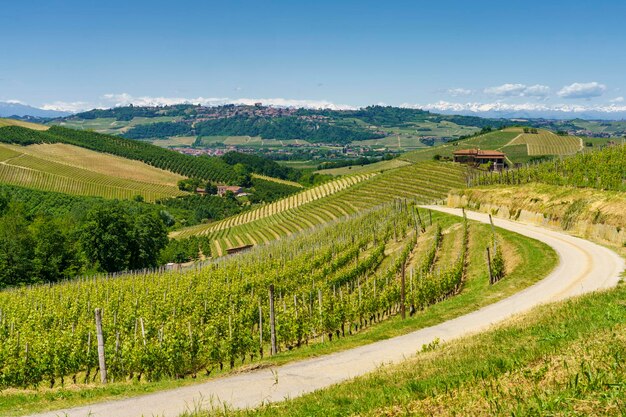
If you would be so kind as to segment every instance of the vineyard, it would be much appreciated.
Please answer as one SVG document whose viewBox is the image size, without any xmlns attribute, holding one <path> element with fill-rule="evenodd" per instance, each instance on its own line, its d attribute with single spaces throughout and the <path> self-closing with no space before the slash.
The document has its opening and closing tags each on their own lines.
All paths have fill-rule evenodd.
<svg viewBox="0 0 626 417">
<path fill-rule="evenodd" d="M 77 146 L 103 153 L 107 153 L 129 159 L 143 162 L 154 167 L 173 172 L 183 176 L 203 179 L 221 183 L 234 184 L 237 180 L 237 176 L 233 169 L 220 158 L 202 156 L 196 157 L 185 155 L 149 144 L 149 143 L 86 131 L 80 131 L 54 126 L 45 131 L 37 131 L 17 126 L 0 127 L 0 142 L 22 145 L 27 145 L 47 143 L 63 143 Z"/>
<path fill-rule="evenodd" d="M 562 186 L 587 187 L 605 190 L 626 191 L 626 146 L 621 145 L 607 147 L 601 150 L 581 153 L 572 156 L 541 163 L 503 172 L 477 173 L 468 179 L 468 185 L 475 186 L 497 184 L 513 185 L 536 182 Z"/>
<path fill-rule="evenodd" d="M 209 226 L 205 225 L 188 228 L 177 233 L 176 238 L 200 234 L 207 236 L 212 243 L 212 253 L 219 255 L 223 254 L 227 248 L 266 242 L 326 223 L 342 217 L 375 207 L 386 202 L 390 202 L 395 198 L 408 198 L 420 203 L 426 203 L 444 199 L 450 189 L 462 187 L 464 183 L 465 169 L 459 165 L 442 163 L 428 162 L 404 167 L 379 174 L 365 180 L 365 175 L 342 178 L 322 186 L 327 188 L 334 184 L 339 184 L 343 181 L 354 181 L 359 177 L 361 181 L 331 194 L 327 193 L 324 198 L 319 197 L 304 203 L 303 196 L 307 193 L 315 193 L 317 188 L 311 189 L 252 211 L 222 221 Z"/>
<path fill-rule="evenodd" d="M 277 201 L 210 225 L 201 225 L 184 231 L 180 236 L 186 236 L 199 234 L 203 235 L 222 230 L 268 217 L 282 212 L 289 209 L 298 207 L 316 200 L 321 199 L 353 185 L 368 178 L 366 175 L 362 175 L 338 179 L 298 193 Z M 260 176 L 254 176 L 260 178 Z"/>
<path fill-rule="evenodd" d="M 75 195 L 98 196 L 113 199 L 131 199 L 138 195 L 149 201 L 183 194 L 174 184 L 170 185 L 122 178 L 91 170 L 53 161 L 52 158 L 46 159 L 29 154 L 27 149 L 16 146 L 0 146 L 0 182 L 11 185 L 15 185 L 47 191 L 52 191 Z M 148 170 L 156 170 L 148 166 L 144 167 Z"/>
<path fill-rule="evenodd" d="M 306 344 L 348 336 L 396 314 L 412 314 L 459 292 L 462 286 L 467 265 L 471 225 L 458 218 L 419 210 L 411 203 L 400 200 L 309 234 L 282 240 L 236 257 L 224 258 L 192 271 L 154 273 L 82 279 L 55 285 L 13 289 L 0 293 L 0 388 L 63 384 L 66 379 L 79 384 L 94 380 L 97 375 L 98 357 L 94 309 L 101 309 L 103 341 L 109 380 L 142 379 L 152 381 L 167 377 L 181 377 L 250 361 L 272 351 L 291 349 Z M 442 233 L 442 225 L 455 233 Z"/>
<path fill-rule="evenodd" d="M 511 141 L 508 145 L 527 145 L 527 153 L 529 156 L 550 155 L 569 155 L 574 154 L 582 150 L 582 140 L 574 136 L 563 136 L 557 135 L 551 132 L 542 130 L 537 134 L 529 134 L 527 133 L 521 134 Z"/>
</svg>

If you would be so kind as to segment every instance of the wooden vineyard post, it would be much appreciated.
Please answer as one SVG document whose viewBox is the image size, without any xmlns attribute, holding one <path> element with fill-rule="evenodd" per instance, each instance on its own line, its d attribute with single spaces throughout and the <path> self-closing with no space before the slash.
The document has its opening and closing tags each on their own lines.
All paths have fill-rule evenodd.
<svg viewBox="0 0 626 417">
<path fill-rule="evenodd" d="M 406 313 L 405 304 L 406 299 L 405 282 L 405 272 L 406 264 L 405 261 L 402 265 L 401 276 L 401 307 L 400 305 L 401 311 L 401 317 L 404 321 Z"/>
<path fill-rule="evenodd" d="M 270 284 L 269 290 L 270 312 L 270 316 L 271 350 L 271 354 L 273 355 L 277 354 L 277 346 L 276 337 L 275 320 L 274 297 L 274 285 Z"/>
<path fill-rule="evenodd" d="M 429 222 L 432 227 L 433 222 L 432 224 L 432 211 L 430 210 L 428 210 L 429 214 Z"/>
<path fill-rule="evenodd" d="M 260 347 L 259 349 L 260 357 L 263 358 L 263 332 L 262 307 L 259 301 L 259 335 Z"/>
<path fill-rule="evenodd" d="M 493 239 L 494 251 L 498 250 L 497 249 L 497 243 L 495 231 L 495 227 L 493 221 L 492 216 L 493 215 L 489 214 L 489 218 L 491 226 Z"/>
<path fill-rule="evenodd" d="M 100 308 L 96 308 L 95 311 L 96 328 L 97 344 L 99 364 L 100 371 L 101 377 L 101 382 L 106 385 L 107 382 L 107 373 L 105 360 L 104 341 L 102 329 L 102 317 Z"/>
<path fill-rule="evenodd" d="M 494 284 L 492 269 L 491 264 L 491 259 L 489 247 L 487 247 L 486 250 L 487 261 L 489 274 L 489 279 L 490 285 Z"/>
</svg>

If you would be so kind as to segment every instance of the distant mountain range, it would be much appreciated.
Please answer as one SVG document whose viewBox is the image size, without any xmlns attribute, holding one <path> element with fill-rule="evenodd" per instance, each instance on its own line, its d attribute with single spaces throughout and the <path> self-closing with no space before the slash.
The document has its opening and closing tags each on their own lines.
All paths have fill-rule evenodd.
<svg viewBox="0 0 626 417">
<path fill-rule="evenodd" d="M 19 116 L 19 117 L 30 116 L 41 118 L 49 118 L 64 117 L 69 115 L 72 113 L 52 110 L 46 110 L 15 102 L 0 102 L 0 117 L 4 117 Z"/>
<path fill-rule="evenodd" d="M 626 120 L 626 106 L 622 105 L 616 105 L 593 107 L 572 106 L 558 105 L 553 106 L 541 105 L 521 105 L 498 103 L 451 103 L 442 101 L 437 103 L 420 106 L 407 106 L 428 110 L 442 114 L 472 116 L 502 119 L 541 119 L 564 120 L 578 119 L 591 120 Z"/>
</svg>

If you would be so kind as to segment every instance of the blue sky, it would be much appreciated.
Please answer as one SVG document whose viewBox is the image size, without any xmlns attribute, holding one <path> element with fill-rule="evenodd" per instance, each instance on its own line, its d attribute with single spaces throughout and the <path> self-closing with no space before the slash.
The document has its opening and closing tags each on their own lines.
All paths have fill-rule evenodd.
<svg viewBox="0 0 626 417">
<path fill-rule="evenodd" d="M 205 104 L 262 100 L 266 103 L 323 106 L 360 106 L 379 103 L 411 106 L 513 106 L 605 108 L 626 106 L 626 31 L 624 27 L 626 1 L 573 2 L 569 1 L 283 1 L 106 1 L 92 5 L 85 1 L 12 1 L 3 3 L 0 31 L 3 52 L 0 56 L 0 101 L 16 101 L 51 109 L 78 110 L 99 106 L 187 101 Z"/>
</svg>

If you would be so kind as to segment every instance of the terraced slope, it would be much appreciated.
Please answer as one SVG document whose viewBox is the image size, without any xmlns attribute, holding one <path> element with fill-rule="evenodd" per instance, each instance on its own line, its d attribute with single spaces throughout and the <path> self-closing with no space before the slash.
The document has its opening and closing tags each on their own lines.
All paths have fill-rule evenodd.
<svg viewBox="0 0 626 417">
<path fill-rule="evenodd" d="M 182 195 L 176 186 L 175 179 L 180 177 L 138 162 L 81 149 L 79 153 L 93 153 L 92 157 L 87 160 L 100 160 L 100 164 L 77 166 L 80 159 L 71 154 L 72 146 L 55 144 L 57 145 L 38 145 L 34 148 L 11 145 L 0 145 L 0 182 L 47 191 L 52 191 L 75 195 L 98 196 L 106 198 L 129 199 L 139 195 L 149 202 L 161 198 Z M 45 154 L 46 147 L 54 147 L 55 152 L 59 146 L 67 153 L 63 155 Z M 150 173 L 155 174 L 152 179 Z M 70 163 L 74 159 L 74 164 Z"/>
<path fill-rule="evenodd" d="M 343 189 L 306 202 L 302 201 L 304 193 L 300 193 L 259 209 L 261 213 L 256 214 L 252 211 L 227 219 L 210 226 L 194 227 L 178 232 L 176 237 L 195 235 L 206 235 L 212 242 L 213 253 L 219 256 L 224 254 L 227 248 L 250 244 L 257 244 L 269 241 L 320 225 L 338 218 L 359 212 L 399 198 L 414 200 L 419 203 L 428 203 L 445 198 L 450 189 L 463 186 L 465 182 L 465 167 L 450 163 L 427 162 L 403 167 L 370 177 Z M 356 177 L 347 177 L 336 181 L 340 181 Z M 319 192 L 312 189 L 307 192 Z"/>
<path fill-rule="evenodd" d="M 177 234 L 178 236 L 205 235 L 235 226 L 266 218 L 267 217 L 279 214 L 284 211 L 297 207 L 328 196 L 349 187 L 370 177 L 371 175 L 359 175 L 341 178 L 301 192 L 277 201 L 220 221 L 209 225 L 200 225 L 189 228 L 182 231 Z"/>
</svg>

